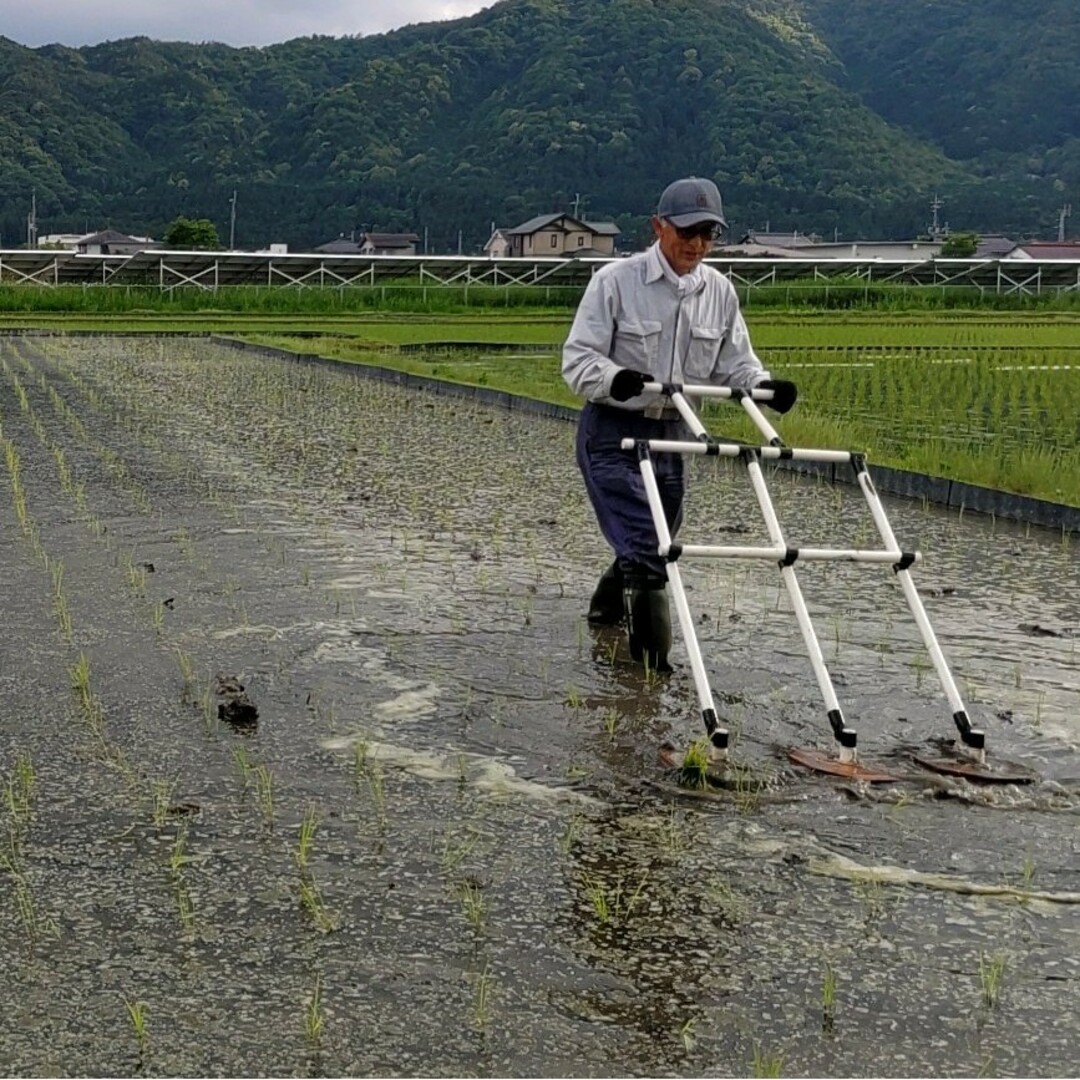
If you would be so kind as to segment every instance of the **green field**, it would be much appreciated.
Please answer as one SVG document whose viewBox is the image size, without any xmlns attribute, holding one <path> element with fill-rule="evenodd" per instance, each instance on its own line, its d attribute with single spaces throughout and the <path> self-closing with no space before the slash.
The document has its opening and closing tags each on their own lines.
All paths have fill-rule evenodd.
<svg viewBox="0 0 1080 1080">
<path fill-rule="evenodd" d="M 777 425 L 788 444 L 864 451 L 869 461 L 1080 506 L 1080 308 L 1072 295 L 1001 309 L 1002 297 L 991 306 L 934 308 L 932 290 L 909 289 L 876 306 L 786 309 L 761 302 L 758 292 L 744 309 L 757 350 L 774 375 L 793 378 L 800 387 L 800 404 Z M 0 331 L 227 334 L 292 350 L 493 388 L 571 406 L 580 404 L 561 380 L 558 353 L 573 316 L 572 297 L 555 297 L 543 288 L 507 290 L 421 288 L 414 283 L 355 292 L 331 290 L 231 289 L 216 294 L 151 290 L 0 287 Z M 707 415 L 716 433 L 757 442 L 757 434 L 741 411 L 721 403 Z"/>
<path fill-rule="evenodd" d="M 748 320 L 756 347 L 774 375 L 794 378 L 802 394 L 797 408 L 777 425 L 789 444 L 864 451 L 873 462 L 1080 506 L 1080 320 L 1066 317 L 972 313 L 965 315 L 899 317 L 862 312 L 857 315 L 797 317 L 749 312 Z M 267 344 L 518 393 L 561 404 L 580 404 L 560 379 L 559 346 L 571 320 L 568 312 L 560 321 L 490 319 L 487 325 L 448 319 L 426 323 L 393 319 L 364 325 L 362 338 L 327 335 L 318 339 L 276 335 L 259 338 Z M 722 403 L 708 411 L 713 430 L 756 442 L 755 432 L 740 411 Z"/>
</svg>

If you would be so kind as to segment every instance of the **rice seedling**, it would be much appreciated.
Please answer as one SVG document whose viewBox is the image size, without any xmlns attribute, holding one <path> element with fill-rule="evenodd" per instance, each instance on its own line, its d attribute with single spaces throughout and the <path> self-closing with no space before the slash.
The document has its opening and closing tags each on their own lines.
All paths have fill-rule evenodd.
<svg viewBox="0 0 1080 1080">
<path fill-rule="evenodd" d="M 614 741 L 620 717 L 617 710 L 613 707 L 609 707 L 603 712 L 602 719 L 604 729 L 610 739 Z"/>
<path fill-rule="evenodd" d="M 621 924 L 627 920 L 639 902 L 648 877 L 649 872 L 645 871 L 631 893 L 626 891 L 622 877 L 618 878 L 612 889 L 600 879 L 587 874 L 582 877 L 583 888 L 594 914 L 601 923 Z"/>
<path fill-rule="evenodd" d="M 21 750 L 17 755 L 13 772 L 5 779 L 4 798 L 13 823 L 21 829 L 28 822 L 35 796 L 37 781 L 29 753 Z"/>
<path fill-rule="evenodd" d="M 151 785 L 152 813 L 152 820 L 155 828 L 160 832 L 169 821 L 169 811 L 175 786 L 175 781 L 161 780 L 154 780 Z"/>
<path fill-rule="evenodd" d="M 265 824 L 272 829 L 274 824 L 276 811 L 273 790 L 273 775 L 270 769 L 263 763 L 252 769 L 255 780 L 257 801 Z"/>
<path fill-rule="evenodd" d="M 295 858 L 298 867 L 303 873 L 308 867 L 312 848 L 319 821 L 315 806 L 309 806 L 305 812 L 299 828 L 299 835 Z"/>
<path fill-rule="evenodd" d="M 386 801 L 383 772 L 381 767 L 378 763 L 373 761 L 369 765 L 367 772 L 370 791 L 373 805 L 375 809 L 378 821 L 381 826 L 386 826 Z"/>
<path fill-rule="evenodd" d="M 174 879 L 174 892 L 177 908 L 177 915 L 184 933 L 193 933 L 195 922 L 195 913 L 194 902 L 189 888 L 185 879 L 181 876 Z"/>
<path fill-rule="evenodd" d="M 697 1021 L 696 1018 L 690 1018 L 684 1023 L 680 1029 L 679 1035 L 685 1052 L 690 1053 L 694 1048 L 696 1044 L 696 1039 L 695 1030 Z"/>
<path fill-rule="evenodd" d="M 140 1062 L 144 1062 L 149 1048 L 149 1032 L 148 1021 L 149 1011 L 145 1003 L 137 1000 L 130 1000 L 124 999 L 138 1050 Z"/>
<path fill-rule="evenodd" d="M 304 1031 L 307 1044 L 312 1051 L 317 1054 L 321 1051 L 325 1026 L 325 1017 L 322 998 L 322 983 L 321 974 L 317 974 L 313 991 L 305 1007 L 304 1020 Z"/>
<path fill-rule="evenodd" d="M 987 1008 L 993 1008 L 999 1003 L 1002 990 L 1007 963 L 1005 955 L 1000 952 L 988 955 L 980 950 L 978 970 L 982 1001 Z"/>
<path fill-rule="evenodd" d="M 317 929 L 323 933 L 328 933 L 337 928 L 337 917 L 326 907 L 314 877 L 308 873 L 301 876 L 299 883 L 300 906 L 308 913 Z"/>
<path fill-rule="evenodd" d="M 192 692 L 196 682 L 196 672 L 191 658 L 182 648 L 176 647 L 177 660 L 182 680 L 180 703 L 186 705 L 192 703 Z"/>
<path fill-rule="evenodd" d="M 481 929 L 486 917 L 486 903 L 480 883 L 473 878 L 467 876 L 457 884 L 456 891 L 462 910 L 473 929 L 477 931 Z"/>
<path fill-rule="evenodd" d="M 821 992 L 822 1020 L 822 1029 L 828 1033 L 833 1031 L 835 1024 L 835 1017 L 837 982 L 836 973 L 831 964 L 826 962 L 823 973 Z"/>
<path fill-rule="evenodd" d="M 487 964 L 477 978 L 473 1009 L 474 1024 L 479 1030 L 484 1031 L 489 1027 L 491 1018 L 491 1005 L 495 982 L 489 972 L 489 968 Z"/>
<path fill-rule="evenodd" d="M 691 743 L 686 752 L 677 774 L 677 782 L 682 786 L 693 789 L 700 790 L 705 789 L 709 784 L 708 773 L 711 762 L 710 745 L 706 738 L 701 738 Z"/>
<path fill-rule="evenodd" d="M 479 840 L 479 834 L 470 831 L 467 836 L 459 840 L 451 836 L 448 831 L 444 836 L 442 853 L 440 863 L 443 872 L 448 874 L 454 871 L 475 849 Z"/>
<path fill-rule="evenodd" d="M 749 913 L 749 902 L 734 890 L 728 881 L 717 877 L 708 885 L 707 894 L 717 908 L 721 918 L 730 925 L 736 925 L 744 921 Z"/>
<path fill-rule="evenodd" d="M 756 1078 L 774 1078 L 781 1077 L 784 1059 L 784 1053 L 764 1050 L 760 1043 L 755 1041 L 751 1063 L 751 1075 Z"/>
<path fill-rule="evenodd" d="M 31 947 L 44 939 L 59 937 L 59 928 L 55 920 L 50 916 L 39 913 L 30 885 L 24 873 L 19 871 L 13 872 L 9 871 L 15 891 L 16 910 Z"/>
<path fill-rule="evenodd" d="M 184 866 L 189 864 L 194 860 L 187 853 L 188 826 L 183 822 L 177 829 L 169 857 L 169 866 L 171 874 L 175 880 L 180 877 Z"/>
</svg>

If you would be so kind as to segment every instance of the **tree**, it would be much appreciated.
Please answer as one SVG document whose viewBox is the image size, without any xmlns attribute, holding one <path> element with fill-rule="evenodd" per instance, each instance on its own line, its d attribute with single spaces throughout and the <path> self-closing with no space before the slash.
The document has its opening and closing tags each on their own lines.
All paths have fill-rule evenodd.
<svg viewBox="0 0 1080 1080">
<path fill-rule="evenodd" d="M 221 247 L 217 229 L 209 219 L 189 219 L 180 215 L 168 227 L 165 234 L 165 242 L 171 247 L 187 250 L 215 250 Z"/>
<path fill-rule="evenodd" d="M 970 233 L 956 233 L 951 235 L 943 242 L 940 254 L 946 258 L 969 258 L 975 254 L 978 244 L 978 238 L 976 234 Z"/>
</svg>

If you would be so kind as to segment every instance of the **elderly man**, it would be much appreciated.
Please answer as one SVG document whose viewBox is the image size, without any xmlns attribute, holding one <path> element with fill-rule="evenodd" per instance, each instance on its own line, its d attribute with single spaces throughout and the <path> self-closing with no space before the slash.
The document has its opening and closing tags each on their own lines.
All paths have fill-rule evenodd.
<svg viewBox="0 0 1080 1080">
<path fill-rule="evenodd" d="M 631 655 L 654 670 L 668 671 L 671 630 L 665 560 L 658 555 L 658 540 L 635 453 L 621 449 L 621 439 L 688 439 L 688 428 L 664 396 L 642 389 L 650 381 L 772 389 L 771 408 L 784 413 L 796 402 L 795 384 L 771 378 L 752 348 L 734 288 L 724 276 L 702 262 L 725 224 L 719 190 L 711 180 L 692 177 L 675 181 L 663 191 L 651 223 L 656 240 L 645 252 L 606 265 L 594 275 L 581 301 L 563 351 L 562 373 L 572 390 L 586 399 L 577 433 L 577 459 L 602 532 L 616 555 L 593 594 L 587 618 L 594 624 L 614 624 L 626 617 Z M 654 461 L 665 517 L 673 537 L 681 521 L 685 482 L 683 455 L 662 453 Z"/>
</svg>

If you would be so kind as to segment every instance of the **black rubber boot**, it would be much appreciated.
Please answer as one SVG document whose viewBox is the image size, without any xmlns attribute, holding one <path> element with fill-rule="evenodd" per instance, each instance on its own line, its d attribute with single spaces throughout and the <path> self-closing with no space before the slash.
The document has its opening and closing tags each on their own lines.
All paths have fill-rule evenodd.
<svg viewBox="0 0 1080 1080">
<path fill-rule="evenodd" d="M 616 561 L 612 563 L 600 578 L 591 598 L 587 618 L 589 623 L 595 625 L 616 625 L 621 622 L 624 616 L 623 585 L 623 577 Z"/>
<path fill-rule="evenodd" d="M 624 591 L 624 602 L 627 619 L 630 655 L 635 661 L 642 662 L 648 669 L 658 672 L 668 672 L 672 670 L 668 658 L 672 643 L 672 631 L 669 605 L 666 587 L 649 582 L 652 587 L 628 588 Z"/>
</svg>

